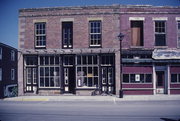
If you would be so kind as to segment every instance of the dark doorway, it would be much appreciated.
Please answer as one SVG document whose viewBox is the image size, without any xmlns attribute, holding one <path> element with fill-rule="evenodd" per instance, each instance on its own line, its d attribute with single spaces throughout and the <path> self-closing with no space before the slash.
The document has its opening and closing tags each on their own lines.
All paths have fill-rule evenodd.
<svg viewBox="0 0 180 121">
<path fill-rule="evenodd" d="M 64 92 L 67 93 L 74 93 L 75 91 L 75 71 L 73 67 L 65 67 L 64 70 Z"/>
<path fill-rule="evenodd" d="M 164 94 L 165 82 L 165 76 L 164 71 L 157 71 L 156 74 L 156 84 L 157 90 L 157 94 Z"/>
</svg>

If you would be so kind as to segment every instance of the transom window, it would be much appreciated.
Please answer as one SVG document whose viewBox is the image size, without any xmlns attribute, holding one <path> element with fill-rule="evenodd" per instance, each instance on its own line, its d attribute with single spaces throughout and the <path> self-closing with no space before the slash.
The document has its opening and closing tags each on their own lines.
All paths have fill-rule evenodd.
<svg viewBox="0 0 180 121">
<path fill-rule="evenodd" d="M 72 48 L 73 46 L 73 22 L 62 22 L 62 42 L 63 48 Z"/>
<path fill-rule="evenodd" d="M 76 70 L 76 81 L 77 87 L 98 87 L 99 73 L 98 60 L 97 55 L 81 55 L 76 57 L 76 65 L 77 63 Z"/>
<path fill-rule="evenodd" d="M 178 38 L 177 36 L 178 39 L 177 44 L 179 49 L 180 47 L 180 21 L 178 21 L 177 26 L 178 26 L 177 28 L 177 32 Z"/>
<path fill-rule="evenodd" d="M 69 55 L 70 56 L 64 56 L 63 63 L 64 66 L 73 66 L 74 62 L 74 57 Z"/>
<path fill-rule="evenodd" d="M 180 83 L 180 74 L 171 74 L 171 83 Z"/>
<path fill-rule="evenodd" d="M 26 58 L 25 56 L 26 65 L 37 66 L 38 62 L 37 57 L 35 56 L 27 56 Z"/>
<path fill-rule="evenodd" d="M 152 74 L 123 74 L 123 83 L 152 83 Z"/>
<path fill-rule="evenodd" d="M 56 87 L 60 88 L 60 64 L 59 66 L 60 62 L 60 57 L 58 56 L 40 56 L 40 69 L 39 67 L 40 72 L 39 81 L 40 81 L 39 83 L 39 87 L 42 88 L 49 88 L 47 87 L 52 88 L 54 87 L 58 88 Z"/>
<path fill-rule="evenodd" d="M 40 22 L 42 23 L 35 23 L 35 46 L 38 47 L 46 47 L 46 23 L 44 22 Z"/>
<path fill-rule="evenodd" d="M 155 21 L 155 46 L 166 46 L 166 22 L 164 21 Z"/>
<path fill-rule="evenodd" d="M 102 24 L 101 26 L 101 21 L 89 21 L 89 25 L 90 29 L 89 31 L 90 31 L 89 35 L 90 33 L 89 37 L 90 35 L 90 47 L 96 46 L 94 47 L 99 46 L 101 46 L 102 35 L 101 28 Z"/>
<path fill-rule="evenodd" d="M 106 66 L 113 66 L 114 64 L 114 56 L 112 55 L 102 55 L 101 58 L 101 65 Z"/>
</svg>

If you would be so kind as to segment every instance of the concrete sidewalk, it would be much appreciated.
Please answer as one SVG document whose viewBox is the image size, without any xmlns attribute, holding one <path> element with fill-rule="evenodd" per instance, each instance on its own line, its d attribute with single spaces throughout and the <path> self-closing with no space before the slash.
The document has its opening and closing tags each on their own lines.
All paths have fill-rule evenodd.
<svg viewBox="0 0 180 121">
<path fill-rule="evenodd" d="M 134 95 L 136 96 L 132 95 L 126 95 L 122 98 L 118 98 L 118 97 L 114 95 L 112 96 L 107 95 L 109 96 L 73 96 L 75 95 L 69 96 L 62 95 L 60 96 L 24 96 L 8 98 L 2 99 L 2 101 L 63 101 L 61 102 L 68 101 L 108 101 L 106 102 L 112 101 L 116 102 L 117 101 L 157 101 L 166 100 L 164 101 L 171 100 L 179 100 L 180 102 L 180 95 Z"/>
</svg>

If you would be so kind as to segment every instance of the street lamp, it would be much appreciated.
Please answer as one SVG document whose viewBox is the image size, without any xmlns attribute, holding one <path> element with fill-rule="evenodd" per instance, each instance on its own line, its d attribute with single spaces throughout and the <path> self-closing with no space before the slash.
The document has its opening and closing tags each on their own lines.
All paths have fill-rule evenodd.
<svg viewBox="0 0 180 121">
<path fill-rule="evenodd" d="M 122 85 L 122 55 L 121 57 L 122 53 L 122 41 L 125 35 L 121 33 L 118 35 L 118 38 L 120 42 L 120 51 L 119 49 L 120 53 L 120 87 L 119 94 L 119 98 L 123 98 L 123 94 Z"/>
</svg>

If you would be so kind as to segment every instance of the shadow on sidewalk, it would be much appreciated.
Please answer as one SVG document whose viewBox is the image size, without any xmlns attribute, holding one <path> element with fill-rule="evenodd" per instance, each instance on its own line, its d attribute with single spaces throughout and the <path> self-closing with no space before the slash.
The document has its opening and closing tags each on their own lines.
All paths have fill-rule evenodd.
<svg viewBox="0 0 180 121">
<path fill-rule="evenodd" d="M 160 118 L 161 120 L 168 121 L 180 121 L 180 119 L 177 120 L 165 118 Z"/>
</svg>

